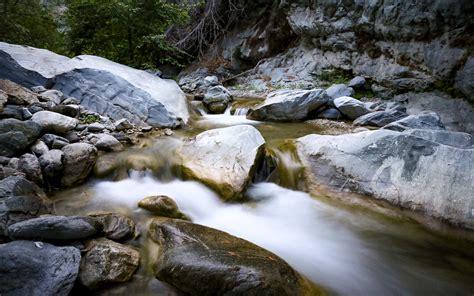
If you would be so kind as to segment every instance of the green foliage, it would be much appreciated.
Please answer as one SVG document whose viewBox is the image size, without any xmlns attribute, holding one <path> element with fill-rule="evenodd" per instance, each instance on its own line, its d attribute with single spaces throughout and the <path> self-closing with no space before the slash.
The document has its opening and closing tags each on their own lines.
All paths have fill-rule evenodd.
<svg viewBox="0 0 474 296">
<path fill-rule="evenodd" d="M 28 45 L 35 47 L 44 48 L 61 53 L 65 52 L 63 37 L 59 31 L 51 13 L 41 4 L 39 0 L 2 0 L 0 3 L 0 41 L 17 44 Z"/>
<path fill-rule="evenodd" d="M 85 124 L 89 124 L 97 122 L 100 120 L 100 117 L 96 115 L 90 114 L 84 114 L 79 118 L 81 122 L 81 123 Z"/>
<path fill-rule="evenodd" d="M 120 63 L 142 68 L 155 68 L 163 64 L 181 65 L 190 57 L 186 53 L 169 44 L 165 37 L 165 31 L 171 26 L 185 23 L 188 19 L 188 10 L 190 6 L 186 4 L 177 4 L 162 0 L 112 0 L 108 1 L 92 0 L 66 0 L 68 8 L 66 15 L 66 23 L 69 29 L 66 33 L 68 47 L 74 55 L 83 54 L 92 54 L 104 57 Z"/>
<path fill-rule="evenodd" d="M 370 90 L 359 90 L 357 91 L 356 91 L 353 97 L 359 100 L 361 100 L 363 101 L 368 99 L 369 100 L 375 97 L 375 94 Z"/>
<path fill-rule="evenodd" d="M 442 92 L 455 98 L 458 97 L 465 97 L 465 95 L 460 91 L 454 87 L 454 83 L 449 83 L 443 80 L 438 80 L 434 82 L 433 86 L 433 90 L 437 90 Z"/>
<path fill-rule="evenodd" d="M 348 84 L 352 78 L 353 77 L 353 73 L 351 71 L 338 68 L 330 68 L 325 70 L 320 74 L 319 79 L 323 81 L 327 81 L 330 84 Z"/>
</svg>

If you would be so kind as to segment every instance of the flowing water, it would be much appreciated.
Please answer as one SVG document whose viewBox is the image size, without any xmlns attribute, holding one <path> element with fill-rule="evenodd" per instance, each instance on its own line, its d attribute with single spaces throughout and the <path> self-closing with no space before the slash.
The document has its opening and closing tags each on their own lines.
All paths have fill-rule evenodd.
<svg viewBox="0 0 474 296">
<path fill-rule="evenodd" d="M 137 202 L 146 196 L 163 194 L 172 197 L 183 212 L 192 218 L 193 222 L 222 230 L 255 243 L 277 254 L 284 259 L 305 277 L 323 287 L 331 294 L 348 295 L 474 295 L 474 256 L 473 243 L 460 237 L 449 236 L 431 231 L 402 214 L 387 216 L 368 209 L 345 204 L 287 188 L 296 188 L 301 167 L 291 154 L 280 147 L 286 140 L 321 131 L 309 124 L 299 123 L 273 124 L 250 121 L 245 118 L 245 110 L 237 109 L 232 116 L 229 109 L 225 115 L 204 115 L 194 122 L 191 127 L 181 131 L 172 137 L 153 139 L 143 148 L 135 148 L 110 156 L 124 168 L 130 155 L 139 156 L 155 162 L 147 173 L 128 170 L 128 176 L 116 175 L 117 181 L 109 179 L 95 179 L 80 187 L 59 192 L 53 196 L 57 213 L 74 215 L 105 211 L 114 211 L 129 215 L 136 221 L 142 234 L 133 244 L 142 251 L 142 264 L 132 282 L 117 287 L 102 293 L 108 295 L 177 295 L 177 291 L 153 278 L 151 267 L 156 255 L 156 247 L 146 236 L 147 224 L 153 216 L 137 207 Z M 190 136 L 207 129 L 237 124 L 252 124 L 260 130 L 278 159 L 281 167 L 287 172 L 277 184 L 265 182 L 251 185 L 246 194 L 248 201 L 238 204 L 226 204 L 214 192 L 198 182 L 180 180 L 170 168 L 174 160 L 173 151 L 179 144 L 183 136 Z"/>
</svg>

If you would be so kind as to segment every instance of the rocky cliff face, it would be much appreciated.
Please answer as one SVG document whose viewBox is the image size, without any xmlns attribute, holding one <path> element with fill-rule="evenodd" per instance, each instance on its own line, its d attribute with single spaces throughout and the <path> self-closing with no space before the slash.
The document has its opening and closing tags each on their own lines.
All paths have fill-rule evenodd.
<svg viewBox="0 0 474 296">
<path fill-rule="evenodd" d="M 241 21 L 223 37 L 217 40 L 207 56 L 222 58 L 226 67 L 234 71 L 246 70 L 259 63 L 249 77 L 253 80 L 260 79 L 276 84 L 292 81 L 308 84 L 315 84 L 329 75 L 343 71 L 355 75 L 363 75 L 373 80 L 375 92 L 386 96 L 409 91 L 421 91 L 438 89 L 467 97 L 474 100 L 474 34 L 474 2 L 467 0 L 424 0 L 412 1 L 390 0 L 292 0 L 266 1 L 247 2 L 247 11 Z"/>
</svg>

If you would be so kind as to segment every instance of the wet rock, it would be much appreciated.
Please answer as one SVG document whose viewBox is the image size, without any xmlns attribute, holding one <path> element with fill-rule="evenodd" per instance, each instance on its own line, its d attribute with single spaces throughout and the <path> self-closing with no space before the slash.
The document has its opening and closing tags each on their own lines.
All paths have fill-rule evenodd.
<svg viewBox="0 0 474 296">
<path fill-rule="evenodd" d="M 213 86 L 208 89 L 204 97 L 203 102 L 204 106 L 208 109 L 210 113 L 217 114 L 224 113 L 232 99 L 229 91 L 223 86 L 217 85 L 218 86 Z"/>
<path fill-rule="evenodd" d="M 67 187 L 77 185 L 83 182 L 88 176 L 95 164 L 97 157 L 98 153 L 96 148 L 92 145 L 84 143 L 73 143 L 75 144 L 70 144 L 62 148 L 62 152 L 64 153 L 63 161 L 64 169 L 64 174 L 62 180 L 62 185 Z"/>
<path fill-rule="evenodd" d="M 135 272 L 139 265 L 140 257 L 139 252 L 130 247 L 126 246 L 120 244 L 103 238 L 88 241 L 85 245 L 86 252 L 81 259 L 79 278 L 80 283 L 89 288 L 97 288 L 108 284 L 121 283 L 129 281 Z"/>
<path fill-rule="evenodd" d="M 39 162 L 41 166 L 43 172 L 43 176 L 46 181 L 50 184 L 55 186 L 60 184 L 64 169 L 62 161 L 63 157 L 63 153 L 61 150 L 53 149 L 45 153 L 39 158 Z"/>
<path fill-rule="evenodd" d="M 19 171 L 23 172 L 26 175 L 27 179 L 28 179 L 39 185 L 42 185 L 44 181 L 43 180 L 43 176 L 40 163 L 38 159 L 35 155 L 27 153 L 27 154 L 22 155 L 19 161 L 18 167 Z"/>
<path fill-rule="evenodd" d="M 200 180 L 218 192 L 224 199 L 231 200 L 236 200 L 242 197 L 242 193 L 252 179 L 256 169 L 263 159 L 263 152 L 265 141 L 256 128 L 246 125 L 241 125 L 225 128 L 213 129 L 200 134 L 186 143 L 177 151 L 182 160 L 182 166 L 184 175 L 188 177 Z"/>
<path fill-rule="evenodd" d="M 127 130 L 133 128 L 133 126 L 126 118 L 122 118 L 114 123 L 115 130 L 118 131 L 122 131 Z"/>
<path fill-rule="evenodd" d="M 360 76 L 356 76 L 349 82 L 348 87 L 350 87 L 356 90 L 364 89 L 366 84 L 366 80 L 364 77 Z"/>
<path fill-rule="evenodd" d="M 89 217 L 69 216 L 44 216 L 37 218 L 31 219 L 10 225 L 8 229 L 8 233 L 11 238 L 15 240 L 23 239 L 34 240 L 77 240 L 91 237 L 98 233 L 98 225 L 95 224 L 95 220 Z"/>
<path fill-rule="evenodd" d="M 62 115 L 58 113 L 47 111 L 40 111 L 33 114 L 32 120 L 41 126 L 44 132 L 58 133 L 60 134 L 65 133 L 71 130 L 73 130 L 78 123 L 78 120 L 67 116 Z"/>
<path fill-rule="evenodd" d="M 326 88 L 326 93 L 333 99 L 346 96 L 346 97 L 350 97 L 354 95 L 354 89 L 344 84 L 337 84 L 333 85 L 327 89 Z"/>
<path fill-rule="evenodd" d="M 52 102 L 56 105 L 58 105 L 63 101 L 64 97 L 63 93 L 61 91 L 55 90 L 47 90 L 43 92 L 39 95 L 40 100 L 47 102 Z"/>
<path fill-rule="evenodd" d="M 94 171 L 94 176 L 101 178 L 105 177 L 111 174 L 119 167 L 119 163 L 116 158 L 115 156 L 106 154 L 99 157 L 94 166 L 93 173 Z"/>
<path fill-rule="evenodd" d="M 52 149 L 60 149 L 69 144 L 69 141 L 65 138 L 52 134 L 47 134 L 43 135 L 42 139 L 46 145 Z"/>
<path fill-rule="evenodd" d="M 304 290 L 301 277 L 283 260 L 272 253 L 244 240 L 218 230 L 180 220 L 160 218 L 153 220 L 149 230 L 150 237 L 160 245 L 158 259 L 155 265 L 155 274 L 158 279 L 175 287 L 184 293 L 195 295 L 304 295 Z"/>
<path fill-rule="evenodd" d="M 248 119 L 275 121 L 287 121 L 302 120 L 306 118 L 310 112 L 327 103 L 330 98 L 323 89 L 315 89 L 313 90 L 283 90 L 274 92 L 268 95 L 264 103 L 250 110 L 247 115 Z"/>
<path fill-rule="evenodd" d="M 95 145 L 99 150 L 110 151 L 119 151 L 123 150 L 123 146 L 120 142 L 119 140 L 112 136 L 107 134 L 100 134 L 99 136 L 98 134 L 98 139 Z"/>
<path fill-rule="evenodd" d="M 133 155 L 128 156 L 125 161 L 125 166 L 129 169 L 135 170 L 138 171 L 144 171 L 148 169 L 152 171 L 157 171 L 161 166 L 160 160 L 156 158 L 151 155 L 135 154 L 131 154 Z"/>
<path fill-rule="evenodd" d="M 403 131 L 409 129 L 425 129 L 444 130 L 445 128 L 438 114 L 434 112 L 425 111 L 414 115 L 409 116 L 389 124 L 383 127 L 385 129 L 399 131 Z"/>
<path fill-rule="evenodd" d="M 37 139 L 41 132 L 41 127 L 37 124 L 31 121 L 21 121 L 14 119 L 6 119 L 0 121 L 0 155 L 9 157 L 20 154 L 26 150 Z"/>
<path fill-rule="evenodd" d="M 474 221 L 471 217 L 472 197 L 474 190 L 474 149 L 462 149 L 452 147 L 457 145 L 458 135 L 453 136 L 439 135 L 443 143 L 434 142 L 436 135 L 429 140 L 412 135 L 391 130 L 382 129 L 375 131 L 363 132 L 338 136 L 326 136 L 310 135 L 297 140 L 298 154 L 307 169 L 307 177 L 310 182 L 331 187 L 339 191 L 343 188 L 344 190 L 364 194 L 393 203 L 397 206 L 410 209 L 461 226 L 474 229 Z"/>
<path fill-rule="evenodd" d="M 354 120 L 354 125 L 367 125 L 381 127 L 393 122 L 404 118 L 408 116 L 406 113 L 395 110 L 388 111 L 378 111 L 366 114 Z"/>
<path fill-rule="evenodd" d="M 3 90 L 8 96 L 8 103 L 18 105 L 29 105 L 39 101 L 38 100 L 37 95 L 29 90 L 11 81 L 7 80 L 0 80 L 0 90 Z"/>
<path fill-rule="evenodd" d="M 364 103 L 356 99 L 347 96 L 343 96 L 335 99 L 334 102 L 335 107 L 340 110 L 342 114 L 343 114 L 347 117 L 353 120 L 358 118 L 359 117 L 368 113 L 370 113 L 370 111 Z"/>
<path fill-rule="evenodd" d="M 73 247 L 57 247 L 46 243 L 26 241 L 15 241 L 9 243 L 0 245 L 0 281 L 0 294 L 7 296 L 17 296 L 29 295 L 36 296 L 49 295 L 68 296 L 76 280 L 78 274 L 81 255 L 79 250 Z"/>
<path fill-rule="evenodd" d="M 126 216 L 114 213 L 106 213 L 104 214 L 93 214 L 89 216 L 95 219 L 100 226 L 101 234 L 107 238 L 114 241 L 124 241 L 130 239 L 134 237 L 136 233 L 136 227 L 134 221 L 130 218 Z"/>
<path fill-rule="evenodd" d="M 179 211 L 178 206 L 174 200 L 166 196 L 151 196 L 143 199 L 137 203 L 139 207 L 149 211 L 158 216 L 172 218 L 182 219 L 189 220 L 183 213 Z"/>
<path fill-rule="evenodd" d="M 343 117 L 342 113 L 337 109 L 335 108 L 330 108 L 318 113 L 317 118 L 319 118 L 337 120 Z"/>
<path fill-rule="evenodd" d="M 20 176 L 10 176 L 0 181 L 0 236 L 7 236 L 7 227 L 12 224 L 22 221 L 37 217 L 42 214 L 46 214 L 50 213 L 50 202 L 42 190 L 38 186 L 31 182 Z"/>
</svg>

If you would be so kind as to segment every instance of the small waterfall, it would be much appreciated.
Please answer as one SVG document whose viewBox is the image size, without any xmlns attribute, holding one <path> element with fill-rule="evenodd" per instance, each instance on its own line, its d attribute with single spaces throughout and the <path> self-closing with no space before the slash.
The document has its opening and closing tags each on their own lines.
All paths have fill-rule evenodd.
<svg viewBox="0 0 474 296">
<path fill-rule="evenodd" d="M 249 110 L 249 108 L 243 107 L 238 107 L 240 108 L 236 108 L 234 112 L 234 115 L 239 116 L 246 116 Z"/>
</svg>

